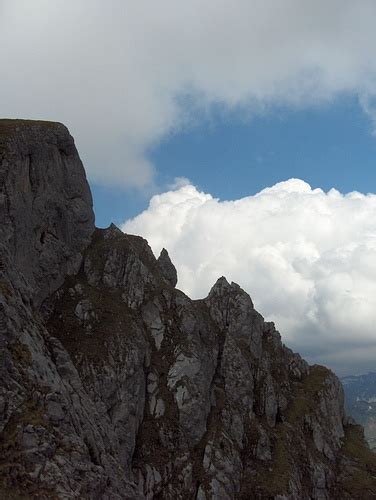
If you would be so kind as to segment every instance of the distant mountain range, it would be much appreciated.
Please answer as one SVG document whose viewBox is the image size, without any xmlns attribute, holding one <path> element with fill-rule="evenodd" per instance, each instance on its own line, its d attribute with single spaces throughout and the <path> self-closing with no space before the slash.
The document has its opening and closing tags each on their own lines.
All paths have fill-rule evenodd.
<svg viewBox="0 0 376 500">
<path fill-rule="evenodd" d="M 365 432 L 365 436 L 371 448 L 376 452 L 376 372 L 371 372 L 364 375 L 343 377 L 341 380 L 345 391 L 345 405 L 347 414 L 351 416 L 359 423 L 364 426 Z"/>
</svg>

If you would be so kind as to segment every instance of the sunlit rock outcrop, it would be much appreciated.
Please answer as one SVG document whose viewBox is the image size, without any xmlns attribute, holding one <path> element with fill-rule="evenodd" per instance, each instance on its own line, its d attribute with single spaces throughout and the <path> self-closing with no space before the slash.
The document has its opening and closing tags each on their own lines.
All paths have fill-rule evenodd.
<svg viewBox="0 0 376 500">
<path fill-rule="evenodd" d="M 90 192 L 71 137 L 61 124 L 0 121 L 1 222 L 0 303 L 0 498 L 169 499 L 327 499 L 376 498 L 376 459 L 363 440 L 362 430 L 344 416 L 342 387 L 334 374 L 322 366 L 310 366 L 283 344 L 273 324 L 265 322 L 244 290 L 221 277 L 204 300 L 193 301 L 176 288 L 177 273 L 165 249 L 156 260 L 147 242 L 138 236 L 126 235 L 114 226 L 104 230 L 94 229 Z"/>
</svg>

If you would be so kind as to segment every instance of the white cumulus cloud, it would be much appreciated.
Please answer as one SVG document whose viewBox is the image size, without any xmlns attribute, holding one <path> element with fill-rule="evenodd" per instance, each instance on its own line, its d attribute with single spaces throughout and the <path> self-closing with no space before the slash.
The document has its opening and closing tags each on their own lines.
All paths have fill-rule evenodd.
<svg viewBox="0 0 376 500">
<path fill-rule="evenodd" d="M 376 2 L 372 0 L 192 0 L 188 1 L 162 0 L 155 2 L 144 0 L 0 0 L 0 107 L 2 116 L 50 119 L 65 122 L 74 134 L 91 180 L 104 184 L 150 188 L 155 180 L 155 171 L 149 155 L 151 148 L 173 133 L 209 115 L 212 105 L 227 112 L 249 117 L 275 106 L 306 107 L 347 94 L 359 97 L 366 113 L 375 118 L 374 97 L 376 93 L 376 61 L 374 50 L 376 43 Z"/>
<path fill-rule="evenodd" d="M 167 248 L 178 270 L 180 288 L 195 299 L 204 297 L 219 276 L 225 275 L 229 281 L 236 281 L 251 295 L 258 310 L 269 320 L 275 321 L 286 343 L 304 354 L 313 362 L 327 363 L 340 372 L 375 368 L 376 353 L 376 195 L 355 192 L 343 194 L 333 189 L 328 192 L 312 188 L 302 180 L 292 179 L 262 190 L 255 195 L 232 201 L 222 201 L 200 191 L 194 185 L 184 185 L 179 188 L 153 197 L 147 210 L 131 220 L 126 221 L 122 228 L 125 232 L 139 234 L 146 238 L 157 256 L 163 246 Z"/>
</svg>

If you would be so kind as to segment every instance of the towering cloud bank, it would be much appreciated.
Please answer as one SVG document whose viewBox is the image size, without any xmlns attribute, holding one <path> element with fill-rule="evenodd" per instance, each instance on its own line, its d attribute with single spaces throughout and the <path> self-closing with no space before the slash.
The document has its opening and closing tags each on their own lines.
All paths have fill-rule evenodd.
<svg viewBox="0 0 376 500">
<path fill-rule="evenodd" d="M 266 317 L 279 325 L 285 340 L 315 361 L 325 362 L 340 371 L 371 368 L 375 359 L 376 287 L 376 195 L 355 192 L 344 195 L 333 189 L 326 193 L 320 189 L 313 189 L 300 179 L 291 179 L 263 190 L 255 195 L 233 201 L 220 201 L 190 185 L 152 197 L 148 210 L 123 225 L 124 231 L 144 235 L 157 255 L 165 245 L 178 268 L 180 288 L 195 297 L 204 297 L 216 276 L 222 274 L 239 283 L 251 294 L 257 307 Z"/>
</svg>

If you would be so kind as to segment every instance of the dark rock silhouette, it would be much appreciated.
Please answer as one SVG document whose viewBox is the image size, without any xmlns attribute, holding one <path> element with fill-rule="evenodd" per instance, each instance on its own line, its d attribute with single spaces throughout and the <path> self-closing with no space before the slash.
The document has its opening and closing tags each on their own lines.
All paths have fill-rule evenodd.
<svg viewBox="0 0 376 500">
<path fill-rule="evenodd" d="M 37 304 L 63 283 L 66 275 L 77 273 L 81 263 L 81 252 L 87 245 L 94 230 L 94 219 L 91 194 L 86 179 L 84 170 L 73 141 L 66 128 L 61 124 L 45 122 L 34 122 L 19 120 L 0 120 L 0 242 L 2 246 L 0 250 L 1 267 L 5 267 L 3 253 L 8 251 L 14 263 L 32 288 L 32 295 Z"/>
<path fill-rule="evenodd" d="M 364 441 L 362 430 L 344 415 L 342 386 L 334 374 L 322 366 L 311 366 L 282 344 L 279 333 L 256 312 L 249 296 L 239 286 L 220 277 L 205 300 L 192 301 L 176 287 L 176 272 L 165 250 L 157 260 L 144 238 L 124 234 L 113 225 L 105 230 L 94 229 L 90 192 L 72 139 L 64 126 L 54 123 L 0 120 L 0 361 L 0 498 L 123 499 L 327 499 L 376 498 L 376 458 Z"/>
<path fill-rule="evenodd" d="M 175 267 L 172 263 L 168 254 L 167 249 L 163 248 L 157 261 L 161 272 L 166 281 L 171 284 L 171 286 L 175 287 L 177 283 L 177 272 Z"/>
</svg>

